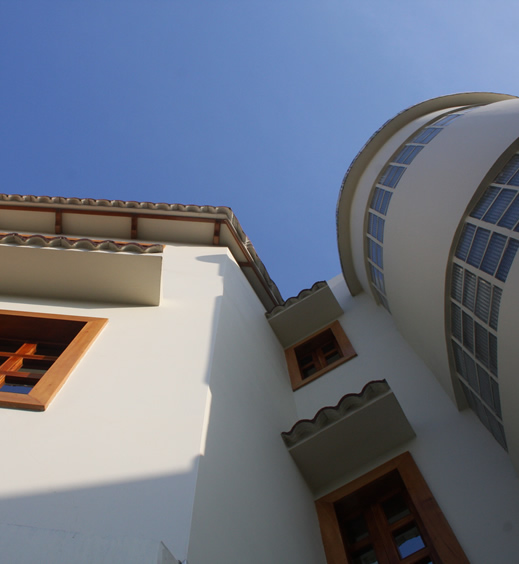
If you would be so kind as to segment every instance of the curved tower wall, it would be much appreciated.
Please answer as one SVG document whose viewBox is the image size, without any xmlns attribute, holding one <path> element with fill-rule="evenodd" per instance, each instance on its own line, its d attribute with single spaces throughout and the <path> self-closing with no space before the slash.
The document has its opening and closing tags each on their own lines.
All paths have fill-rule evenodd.
<svg viewBox="0 0 519 564">
<path fill-rule="evenodd" d="M 453 256 L 466 217 L 485 190 L 519 147 L 519 99 L 489 94 L 468 94 L 443 97 L 413 107 L 389 122 L 372 138 L 361 152 L 347 174 L 338 206 L 339 249 L 345 277 L 353 293 L 364 290 L 389 309 L 400 332 L 431 368 L 449 395 L 462 407 L 466 404 L 456 373 L 450 342 L 450 287 Z M 519 418 L 515 414 L 515 399 L 519 399 L 519 380 L 513 372 L 519 360 L 515 343 L 515 324 L 519 314 L 519 294 L 513 290 L 519 283 L 519 260 L 510 269 L 503 290 L 500 319 L 497 330 L 499 381 L 502 412 L 510 453 L 514 459 L 519 439 Z M 399 167 L 394 161 L 404 145 L 420 146 L 416 142 L 425 128 L 440 123 L 440 131 L 419 150 L 391 189 L 380 183 L 392 184 L 383 178 L 390 163 Z M 374 196 L 377 185 L 391 193 L 389 204 L 380 212 L 370 211 L 383 220 L 383 239 L 367 235 L 370 225 L 369 209 L 377 207 Z M 378 291 L 371 272 L 376 262 L 383 275 Z M 441 118 L 449 115 L 458 115 L 450 121 Z"/>
</svg>

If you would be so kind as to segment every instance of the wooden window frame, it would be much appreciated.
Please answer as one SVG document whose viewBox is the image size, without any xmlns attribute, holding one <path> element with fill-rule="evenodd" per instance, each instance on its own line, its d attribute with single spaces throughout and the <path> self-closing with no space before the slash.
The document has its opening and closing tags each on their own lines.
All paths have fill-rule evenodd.
<svg viewBox="0 0 519 564">
<path fill-rule="evenodd" d="M 103 318 L 86 317 L 4 310 L 0 310 L 0 316 L 26 318 L 28 326 L 31 319 L 43 319 L 61 321 L 69 321 L 85 323 L 41 378 L 27 394 L 0 391 L 0 407 L 4 407 L 36 411 L 44 411 L 61 388 L 74 368 L 89 348 L 108 320 Z M 0 374 L 0 378 L 3 385 L 4 375 Z M 17 357 L 16 352 L 9 357 Z"/>
<path fill-rule="evenodd" d="M 337 517 L 335 512 L 334 503 L 367 487 L 391 473 L 397 472 L 415 509 L 417 515 L 427 534 L 434 552 L 435 560 L 442 564 L 469 564 L 468 560 L 448 523 L 409 452 L 405 452 L 361 477 L 315 501 L 326 556 L 328 564 L 350 564 L 343 542 Z M 384 564 L 393 564 L 392 562 L 384 560 Z M 403 562 L 411 561 L 408 556 Z"/>
<path fill-rule="evenodd" d="M 334 322 L 305 339 L 285 350 L 286 361 L 293 390 L 296 390 L 315 380 L 331 370 L 357 356 L 357 354 L 339 322 L 334 320 Z M 321 335 L 327 331 L 331 331 L 338 346 L 341 358 L 325 366 L 310 376 L 303 378 L 300 367 L 295 350 L 304 345 L 311 345 L 311 341 L 318 340 Z"/>
</svg>

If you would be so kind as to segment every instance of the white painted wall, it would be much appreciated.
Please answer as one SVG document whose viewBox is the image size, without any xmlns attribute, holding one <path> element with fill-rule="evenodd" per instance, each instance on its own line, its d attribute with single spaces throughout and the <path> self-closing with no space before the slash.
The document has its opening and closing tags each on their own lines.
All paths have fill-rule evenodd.
<svg viewBox="0 0 519 564">
<path fill-rule="evenodd" d="M 416 434 L 416 438 L 352 473 L 336 484 L 330 486 L 330 491 L 370 470 L 406 450 L 410 451 L 472 564 L 515 561 L 519 545 L 519 482 L 509 457 L 469 409 L 459 412 L 429 369 L 397 331 L 393 318 L 380 306 L 376 306 L 370 296 L 363 293 L 352 299 L 341 276 L 328 282 L 345 312 L 340 321 L 357 352 L 358 356 L 295 392 L 298 418 L 311 418 L 317 410 L 326 405 L 335 405 L 342 396 L 348 393 L 358 393 L 368 381 L 386 378 Z"/>
<path fill-rule="evenodd" d="M 134 307 L 89 303 L 42 302 L 4 298 L 0 305 L 4 309 L 107 317 L 110 321 L 45 413 L 0 409 L 0 446 L 4 454 L 0 468 L 0 523 L 77 532 L 108 537 L 137 535 L 144 538 L 160 540 L 180 559 L 186 558 L 207 399 L 210 368 L 218 304 L 223 292 L 221 262 L 230 260 L 227 249 L 168 245 L 164 252 L 162 301 L 160 307 Z"/>
<path fill-rule="evenodd" d="M 63 532 L 56 542 L 62 542 L 65 552 L 92 538 L 109 553 L 121 536 L 151 539 L 146 548 L 162 541 L 176 557 L 192 564 L 240 562 L 324 562 L 324 555 L 312 497 L 279 436 L 296 421 L 295 402 L 287 373 L 283 350 L 267 322 L 263 306 L 226 248 L 168 245 L 164 251 L 161 306 L 139 307 L 90 303 L 4 299 L 2 309 L 107 317 L 108 324 L 45 413 L 0 409 L 0 425 L 10 432 L 0 435 L 0 446 L 6 455 L 0 468 L 0 527 L 22 526 L 22 532 L 37 531 L 30 538 L 31 551 L 54 541 L 49 529 Z M 17 550 L 7 535 L 2 540 L 2 550 Z"/>
<path fill-rule="evenodd" d="M 135 536 L 127 537 L 106 537 L 74 532 L 12 525 L 0 525 L 0 545 L 2 549 L 1 558 L 3 562 L 10 564 L 27 564 L 31 563 L 46 564 L 68 563 L 73 564 L 178 564 L 180 563 L 161 542 L 144 539 Z"/>
<path fill-rule="evenodd" d="M 283 351 L 266 319 L 264 310 L 234 262 L 227 261 L 221 265 L 224 285 L 216 330 L 217 334 L 209 383 L 211 400 L 207 438 L 198 476 L 191 536 L 188 555 L 189 564 L 263 563 L 267 562 L 309 564 L 317 564 L 325 561 L 313 500 L 279 434 L 290 429 L 297 417 Z"/>
<path fill-rule="evenodd" d="M 373 187 L 383 168 L 387 162 L 400 146 L 418 129 L 435 118 L 441 116 L 453 108 L 447 109 L 430 113 L 416 119 L 399 130 L 384 144 L 379 149 L 366 167 L 356 187 L 353 198 L 349 220 L 349 227 L 355 272 L 365 292 L 371 292 L 365 265 L 364 250 L 366 227 L 365 229 L 366 210 L 370 202 L 370 195 Z"/>
<path fill-rule="evenodd" d="M 477 189 L 495 162 L 517 137 L 519 130 L 519 100 L 513 99 L 474 109 L 447 126 L 425 147 L 408 168 L 398 184 L 389 206 L 384 234 L 384 268 L 387 296 L 395 322 L 402 334 L 431 368 L 446 390 L 452 395 L 445 338 L 445 295 L 446 271 L 454 236 L 467 207 Z"/>
</svg>

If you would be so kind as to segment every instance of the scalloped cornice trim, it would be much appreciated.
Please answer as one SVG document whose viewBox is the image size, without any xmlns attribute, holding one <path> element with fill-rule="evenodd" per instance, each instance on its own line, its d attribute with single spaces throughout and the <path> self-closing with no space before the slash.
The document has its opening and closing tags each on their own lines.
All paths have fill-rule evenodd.
<svg viewBox="0 0 519 564">
<path fill-rule="evenodd" d="M 232 228 L 237 238 L 251 256 L 254 266 L 258 271 L 271 295 L 271 303 L 283 302 L 283 299 L 275 283 L 271 278 L 265 266 L 259 257 L 251 241 L 245 233 L 231 208 L 223 206 L 204 206 L 130 201 L 86 198 L 38 196 L 0 193 L 0 204 L 4 202 L 12 205 L 23 204 L 43 207 L 47 206 L 64 211 L 71 208 L 78 207 L 92 208 L 96 209 L 103 208 L 107 211 L 111 209 L 114 213 L 125 211 L 139 213 L 171 214 L 173 216 L 194 216 L 198 215 L 215 216 L 223 216 Z"/>
<path fill-rule="evenodd" d="M 229 207 L 204 206 L 160 203 L 131 201 L 86 198 L 38 196 L 32 195 L 6 194 L 1 192 L 0 197 L 0 201 L 53 205 L 70 205 L 137 209 L 165 211 L 176 211 L 202 213 L 218 213 L 230 216 L 235 216 Z"/>
<path fill-rule="evenodd" d="M 344 395 L 335 406 L 326 406 L 320 409 L 312 419 L 303 419 L 296 422 L 290 431 L 281 433 L 285 445 L 289 448 L 310 437 L 327 427 L 342 419 L 349 413 L 356 411 L 377 397 L 391 390 L 386 380 L 378 380 L 367 383 L 359 394 L 353 393 Z"/>
<path fill-rule="evenodd" d="M 145 253 L 159 253 L 163 251 L 163 245 L 159 244 L 140 244 L 132 242 L 118 242 L 110 240 L 94 240 L 86 238 L 70 238 L 62 236 L 57 236 L 53 237 L 36 234 L 32 235 L 21 235 L 17 233 L 0 233 L 0 244 L 37 247 L 46 247 L 95 251 L 123 252 L 140 254 Z"/>
<path fill-rule="evenodd" d="M 265 315 L 269 318 L 281 312 L 298 303 L 316 292 L 321 289 L 328 286 L 327 281 L 318 281 L 312 285 L 312 287 L 308 289 L 304 289 L 299 292 L 297 296 L 288 298 L 283 304 L 275 307 Z"/>
</svg>

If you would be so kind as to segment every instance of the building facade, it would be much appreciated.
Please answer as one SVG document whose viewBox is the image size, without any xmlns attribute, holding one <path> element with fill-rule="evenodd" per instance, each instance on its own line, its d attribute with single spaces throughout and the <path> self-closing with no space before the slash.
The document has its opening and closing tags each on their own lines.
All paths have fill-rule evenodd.
<svg viewBox="0 0 519 564">
<path fill-rule="evenodd" d="M 519 100 L 510 96 L 472 93 L 437 98 L 406 110 L 384 125 L 362 149 L 345 177 L 337 209 L 339 252 L 344 273 L 284 301 L 230 209 L 130 202 L 4 195 L 0 199 L 0 254 L 4 268 L 0 283 L 0 414 L 3 463 L 0 467 L 0 544 L 5 562 L 250 564 L 268 561 L 283 564 L 402 562 L 420 564 L 514 562 L 519 549 L 519 427 L 514 404 L 519 395 L 513 339 L 518 310 L 519 265 L 514 259 L 518 239 Z"/>
</svg>

